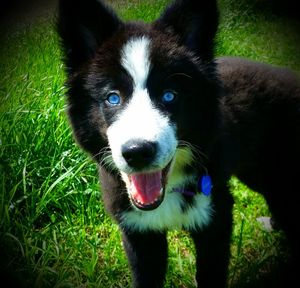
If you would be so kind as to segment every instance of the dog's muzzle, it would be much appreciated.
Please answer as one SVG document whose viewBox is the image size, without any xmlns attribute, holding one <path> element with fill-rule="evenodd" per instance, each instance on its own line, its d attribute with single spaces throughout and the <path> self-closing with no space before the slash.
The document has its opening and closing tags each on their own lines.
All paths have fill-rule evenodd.
<svg viewBox="0 0 300 288">
<path fill-rule="evenodd" d="M 163 168 L 155 168 L 154 164 L 158 153 L 158 146 L 156 142 L 140 140 L 130 140 L 122 146 L 122 155 L 129 167 L 133 169 L 135 172 L 128 174 L 122 173 L 123 178 L 127 184 L 127 188 L 133 205 L 139 209 L 144 210 L 152 210 L 158 207 L 162 202 L 164 198 L 166 181 L 170 165 L 167 165 Z"/>
</svg>

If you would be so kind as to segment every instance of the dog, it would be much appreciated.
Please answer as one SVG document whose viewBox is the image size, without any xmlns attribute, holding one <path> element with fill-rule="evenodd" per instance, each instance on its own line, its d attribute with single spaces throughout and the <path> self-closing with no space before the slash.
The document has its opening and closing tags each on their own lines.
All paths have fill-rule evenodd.
<svg viewBox="0 0 300 288">
<path fill-rule="evenodd" d="M 232 229 L 232 212 L 233 200 L 228 187 L 228 181 L 233 174 L 250 187 L 264 195 L 276 221 L 286 233 L 292 256 L 288 271 L 295 276 L 294 261 L 299 255 L 298 217 L 296 195 L 299 191 L 300 135 L 300 86 L 298 78 L 288 70 L 239 58 L 226 58 L 214 59 L 214 39 L 218 26 L 218 11 L 216 1 L 178 0 L 170 4 L 156 21 L 150 24 L 139 22 L 123 22 L 104 2 L 93 0 L 82 1 L 60 0 L 58 26 L 66 69 L 68 113 L 75 137 L 80 146 L 92 156 L 98 164 L 104 203 L 108 212 L 119 225 L 124 246 L 132 272 L 133 287 L 163 287 L 167 266 L 167 230 L 184 229 L 190 233 L 196 248 L 197 282 L 200 287 L 225 287 L 230 253 L 230 240 Z M 285 285 L 293 278 L 283 276 Z"/>
</svg>

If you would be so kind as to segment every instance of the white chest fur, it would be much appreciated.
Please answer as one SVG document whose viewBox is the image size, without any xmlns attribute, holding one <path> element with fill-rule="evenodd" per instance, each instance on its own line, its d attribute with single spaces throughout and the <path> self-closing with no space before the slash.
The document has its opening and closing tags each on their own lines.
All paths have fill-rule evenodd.
<svg viewBox="0 0 300 288">
<path fill-rule="evenodd" d="M 164 201 L 157 209 L 150 211 L 135 210 L 123 213 L 122 218 L 122 226 L 135 231 L 140 231 L 140 232 L 149 230 L 160 231 L 178 229 L 186 229 L 190 230 L 201 229 L 209 224 L 213 211 L 211 203 L 211 197 L 203 194 L 198 194 L 194 196 L 194 203 L 183 211 L 182 207 L 184 199 L 180 193 L 174 192 L 166 193 Z"/>
</svg>

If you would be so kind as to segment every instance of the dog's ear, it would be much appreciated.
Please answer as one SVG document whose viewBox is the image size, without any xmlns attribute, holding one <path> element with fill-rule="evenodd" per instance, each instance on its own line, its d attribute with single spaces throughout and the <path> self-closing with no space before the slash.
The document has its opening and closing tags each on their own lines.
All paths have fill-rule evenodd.
<svg viewBox="0 0 300 288">
<path fill-rule="evenodd" d="M 97 48 L 117 30 L 122 24 L 121 20 L 116 15 L 113 11 L 98 0 L 83 0 L 79 1 L 65 0 L 60 0 L 59 5 L 59 10 L 57 27 L 59 35 L 60 35 L 65 58 L 65 63 L 67 68 L 70 73 L 74 72 L 81 64 L 93 57 Z"/>
<path fill-rule="evenodd" d="M 182 44 L 186 46 L 204 60 L 209 61 L 213 58 L 213 49 L 214 39 L 218 25 L 218 12 L 216 0 L 177 0 L 166 9 L 158 20 L 153 24 L 159 29 L 163 29 L 169 31 L 179 37 L 180 44 Z"/>
</svg>

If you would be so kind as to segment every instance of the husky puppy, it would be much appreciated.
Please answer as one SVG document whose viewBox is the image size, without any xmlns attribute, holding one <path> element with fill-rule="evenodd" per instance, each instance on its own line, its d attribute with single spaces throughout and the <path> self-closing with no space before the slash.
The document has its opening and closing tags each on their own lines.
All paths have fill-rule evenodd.
<svg viewBox="0 0 300 288">
<path fill-rule="evenodd" d="M 98 162 L 104 204 L 107 210 L 119 225 L 124 245 L 132 271 L 134 287 L 162 287 L 167 267 L 167 231 L 173 229 L 184 229 L 189 232 L 195 243 L 197 272 L 196 279 L 199 287 L 225 287 L 232 227 L 232 209 L 233 201 L 227 185 L 229 178 L 234 174 L 252 188 L 264 194 L 274 216 L 286 233 L 293 255 L 298 255 L 297 208 L 296 194 L 300 192 L 298 183 L 300 156 L 300 82 L 291 72 L 277 68 L 236 58 L 225 58 L 214 60 L 213 50 L 214 38 L 218 24 L 218 13 L 215 0 L 178 0 L 169 5 L 158 19 L 150 24 L 121 21 L 114 12 L 101 1 L 93 0 L 80 1 L 60 0 L 58 29 L 61 39 L 68 79 L 68 113 L 77 142 Z"/>
</svg>

